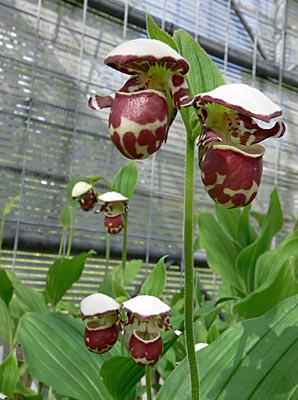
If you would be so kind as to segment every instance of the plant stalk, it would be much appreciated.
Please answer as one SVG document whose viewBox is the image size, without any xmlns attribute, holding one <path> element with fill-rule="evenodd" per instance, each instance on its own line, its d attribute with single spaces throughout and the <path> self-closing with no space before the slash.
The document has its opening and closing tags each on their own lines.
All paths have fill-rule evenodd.
<svg viewBox="0 0 298 400">
<path fill-rule="evenodd" d="M 75 207 L 72 208 L 71 225 L 69 235 L 68 245 L 67 248 L 66 257 L 69 257 L 71 253 L 72 244 L 74 232 L 75 223 L 76 211 L 77 208 Z"/>
<path fill-rule="evenodd" d="M 126 212 L 124 215 L 124 224 L 123 239 L 122 254 L 121 273 L 121 284 L 124 288 L 125 280 L 125 273 L 127 257 L 127 241 L 128 223 L 128 215 Z"/>
<path fill-rule="evenodd" d="M 193 213 L 194 162 L 195 141 L 190 132 L 187 131 L 185 167 L 185 183 L 184 206 L 184 260 L 185 274 L 184 278 L 185 282 L 184 302 L 184 316 L 185 332 L 186 350 L 189 368 L 191 385 L 191 400 L 199 400 L 199 384 L 198 369 L 195 350 L 194 335 L 194 326 L 193 322 L 194 318 L 194 282 L 193 259 Z"/>
<path fill-rule="evenodd" d="M 2 215 L 2 219 L 0 227 L 0 260 L 1 262 L 2 250 L 3 234 L 4 232 L 5 218 L 3 214 Z"/>
<path fill-rule="evenodd" d="M 151 382 L 151 368 L 148 364 L 147 366 L 146 364 L 145 369 L 146 386 L 146 390 L 147 400 L 152 400 Z"/>
</svg>

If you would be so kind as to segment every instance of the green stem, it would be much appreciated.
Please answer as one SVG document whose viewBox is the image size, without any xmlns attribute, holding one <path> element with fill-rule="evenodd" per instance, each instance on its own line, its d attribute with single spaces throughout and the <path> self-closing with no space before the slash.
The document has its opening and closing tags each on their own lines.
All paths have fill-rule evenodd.
<svg viewBox="0 0 298 400">
<path fill-rule="evenodd" d="M 107 274 L 109 269 L 110 255 L 110 234 L 106 232 L 106 238 L 105 236 L 106 241 L 105 256 L 105 275 Z"/>
<path fill-rule="evenodd" d="M 2 248 L 3 236 L 4 230 L 5 218 L 3 214 L 2 215 L 2 219 L 0 227 L 0 262 L 1 260 L 2 252 Z"/>
<path fill-rule="evenodd" d="M 58 253 L 58 257 L 61 257 L 62 255 L 62 253 L 65 241 L 66 231 L 66 227 L 63 227 L 60 241 L 59 249 Z"/>
<path fill-rule="evenodd" d="M 184 204 L 184 255 L 185 277 L 185 289 L 184 298 L 185 302 L 184 309 L 185 338 L 186 342 L 186 349 L 190 375 L 192 400 L 199 400 L 199 386 L 198 369 L 195 350 L 193 317 L 194 287 L 193 254 L 193 213 L 194 161 L 195 140 L 194 140 L 188 131 L 186 147 L 185 185 Z"/>
<path fill-rule="evenodd" d="M 69 257 L 71 253 L 72 244 L 74 232 L 75 223 L 76 211 L 77 208 L 75 207 L 73 207 L 72 210 L 71 226 L 70 228 L 68 244 L 67 250 L 66 257 Z"/>
<path fill-rule="evenodd" d="M 121 285 L 124 286 L 125 280 L 125 273 L 127 257 L 127 240 L 128 222 L 128 215 L 126 212 L 124 215 L 124 220 L 125 226 L 124 224 L 123 241 L 122 253 L 121 276 Z"/>
<path fill-rule="evenodd" d="M 147 400 L 152 400 L 151 382 L 151 367 L 148 365 L 146 365 L 145 368 L 146 387 Z"/>
</svg>

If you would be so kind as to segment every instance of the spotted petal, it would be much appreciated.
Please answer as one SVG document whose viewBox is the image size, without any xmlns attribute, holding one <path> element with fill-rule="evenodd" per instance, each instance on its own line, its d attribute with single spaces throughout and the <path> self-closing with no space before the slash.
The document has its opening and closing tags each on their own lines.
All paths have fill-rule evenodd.
<svg viewBox="0 0 298 400">
<path fill-rule="evenodd" d="M 258 143 L 270 137 L 274 137 L 277 138 L 282 136 L 285 132 L 285 124 L 281 121 L 273 122 L 273 124 L 267 123 L 260 124 L 260 122 L 243 114 L 233 114 L 229 115 L 229 128 L 232 140 L 243 145 L 249 145 Z M 264 128 L 260 127 L 261 124 Z"/>
</svg>

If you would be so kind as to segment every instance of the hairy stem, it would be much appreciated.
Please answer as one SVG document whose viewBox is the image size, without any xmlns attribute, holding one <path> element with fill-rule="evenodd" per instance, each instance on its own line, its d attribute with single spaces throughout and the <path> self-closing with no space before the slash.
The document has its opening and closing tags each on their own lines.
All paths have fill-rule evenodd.
<svg viewBox="0 0 298 400">
<path fill-rule="evenodd" d="M 66 257 L 69 257 L 71 253 L 72 244 L 74 232 L 75 223 L 76 211 L 77 208 L 75 207 L 72 208 L 71 225 L 69 235 L 68 245 L 67 250 Z"/>
<path fill-rule="evenodd" d="M 58 257 L 61 257 L 62 255 L 63 250 L 65 241 L 66 233 L 67 228 L 65 227 L 63 227 L 60 241 L 59 249 L 58 253 Z"/>
<path fill-rule="evenodd" d="M 186 349 L 190 375 L 192 400 L 199 400 L 199 386 L 198 369 L 195 351 L 193 315 L 194 291 L 193 251 L 193 198 L 194 176 L 194 157 L 195 141 L 188 131 L 186 147 L 185 185 L 184 206 L 184 256 L 185 278 L 185 291 L 184 298 L 185 302 L 184 309 L 185 338 L 186 342 Z"/>
<path fill-rule="evenodd" d="M 147 400 L 152 400 L 151 382 L 151 367 L 148 365 L 146 365 L 145 368 L 146 387 Z"/>
<path fill-rule="evenodd" d="M 124 220 L 125 226 L 124 224 L 123 238 L 122 255 L 121 274 L 121 285 L 124 286 L 125 282 L 125 273 L 127 257 L 127 240 L 128 222 L 128 216 L 126 212 L 124 215 Z"/>
<path fill-rule="evenodd" d="M 2 219 L 0 227 L 0 259 L 1 261 L 2 251 L 2 243 L 4 230 L 5 218 L 3 214 L 2 215 Z"/>
</svg>

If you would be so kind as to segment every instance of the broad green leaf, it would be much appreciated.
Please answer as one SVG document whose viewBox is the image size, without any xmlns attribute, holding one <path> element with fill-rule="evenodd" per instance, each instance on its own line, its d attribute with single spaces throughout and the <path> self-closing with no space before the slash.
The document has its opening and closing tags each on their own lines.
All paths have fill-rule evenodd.
<svg viewBox="0 0 298 400">
<path fill-rule="evenodd" d="M 46 281 L 46 294 L 49 302 L 50 302 L 55 306 L 63 296 L 71 287 L 81 276 L 84 266 L 86 259 L 94 254 L 94 251 L 89 251 L 88 253 L 84 252 L 79 255 L 72 258 L 60 258 L 55 261 L 49 269 L 47 274 Z"/>
<path fill-rule="evenodd" d="M 256 240 L 257 236 L 257 234 L 250 222 L 250 213 L 251 207 L 250 205 L 243 208 L 239 218 L 237 233 L 238 242 L 244 247 L 246 247 Z"/>
<path fill-rule="evenodd" d="M 0 298 L 0 337 L 8 343 L 6 344 L 12 345 L 13 341 L 13 334 L 14 324 L 9 312 L 8 307 L 2 298 Z"/>
<path fill-rule="evenodd" d="M 208 264 L 211 269 L 224 279 L 226 279 L 229 283 L 231 285 L 238 289 L 241 293 L 245 293 L 245 285 L 241 276 L 235 268 L 235 263 L 239 253 L 239 244 L 232 240 L 214 218 L 212 214 L 208 213 L 202 213 L 198 215 L 199 234 L 200 244 L 206 251 Z"/>
<path fill-rule="evenodd" d="M 132 284 L 136 276 L 141 269 L 143 264 L 143 260 L 139 259 L 133 259 L 133 260 L 126 262 L 125 269 L 125 273 L 124 284 L 127 285 Z M 121 278 L 122 266 L 120 265 L 113 269 L 114 276 L 119 282 Z"/>
<path fill-rule="evenodd" d="M 66 228 L 70 226 L 71 220 L 71 218 L 69 208 L 67 205 L 64 205 L 61 212 L 61 219 L 60 219 L 62 227 Z"/>
<path fill-rule="evenodd" d="M 15 394 L 24 396 L 22 397 L 18 396 L 17 398 L 19 398 L 19 397 L 25 400 L 44 400 L 44 397 L 40 394 L 37 393 L 28 387 L 23 385 L 20 381 L 18 381 L 15 390 Z"/>
<path fill-rule="evenodd" d="M 186 77 L 189 89 L 190 96 L 211 90 L 225 83 L 224 80 L 219 69 L 201 46 L 187 33 L 183 30 L 174 31 L 173 37 L 178 47 L 180 53 L 189 63 L 190 69 Z M 193 107 L 181 108 L 180 112 L 187 130 L 187 131 L 192 133 L 192 137 L 195 138 L 201 134 L 201 126 L 198 121 L 197 112 Z"/>
<path fill-rule="evenodd" d="M 241 274 L 245 281 L 248 293 L 254 290 L 255 270 L 258 257 L 267 250 L 269 250 L 272 239 L 276 233 L 280 231 L 283 225 L 283 215 L 279 199 L 277 190 L 275 189 L 271 192 L 269 208 L 260 233 L 256 240 L 249 246 L 242 250 L 236 262 L 236 269 Z"/>
<path fill-rule="evenodd" d="M 122 301 L 128 300 L 130 298 L 129 294 L 128 294 L 123 286 L 114 278 L 113 277 L 112 282 L 113 291 L 116 297 L 119 298 L 123 299 Z"/>
<path fill-rule="evenodd" d="M 32 289 L 26 286 L 18 279 L 16 275 L 9 271 L 7 274 L 8 277 L 12 283 L 16 296 L 16 297 L 11 300 L 10 305 L 13 309 L 13 303 L 18 303 L 18 308 L 22 311 L 21 313 L 29 311 L 47 312 L 48 310 L 46 300 L 44 294 L 38 290 Z"/>
<path fill-rule="evenodd" d="M 294 296 L 285 300 L 272 310 L 261 317 L 240 322 L 228 329 L 210 345 L 197 353 L 200 377 L 200 400 L 270 400 L 294 400 L 298 392 L 297 370 L 298 366 L 298 296 Z M 180 399 L 190 400 L 190 381 L 187 360 L 183 360 L 166 381 L 157 396 L 156 400 Z"/>
<path fill-rule="evenodd" d="M 287 235 L 283 240 L 274 250 L 267 251 L 260 256 L 257 261 L 255 275 L 255 288 L 263 288 L 268 286 L 274 280 L 280 269 L 283 265 L 287 259 L 292 258 L 296 267 L 296 276 L 298 276 L 298 230 Z"/>
<path fill-rule="evenodd" d="M 191 90 L 191 95 L 193 95 L 212 90 L 225 83 L 222 75 L 219 69 L 214 62 L 202 47 L 195 41 L 193 37 L 183 30 L 178 30 L 174 32 L 173 37 L 178 47 L 180 54 L 190 63 L 190 70 L 187 76 L 188 83 Z"/>
<path fill-rule="evenodd" d="M 11 282 L 5 270 L 1 269 L 0 270 L 0 298 L 2 298 L 5 302 L 8 305 L 12 297 L 13 291 L 13 287 Z"/>
<path fill-rule="evenodd" d="M 84 325 L 81 321 L 59 313 L 50 313 L 46 314 L 34 313 L 27 313 L 20 320 L 17 332 L 17 340 L 22 346 L 26 362 L 30 372 L 34 378 L 41 381 L 50 386 L 61 395 L 68 396 L 74 399 L 83 400 L 112 400 L 112 399 L 99 375 L 99 367 L 102 362 L 102 358 L 88 351 L 84 344 Z"/>
<path fill-rule="evenodd" d="M 253 318 L 262 315 L 283 300 L 288 297 L 298 294 L 298 282 L 295 278 L 295 266 L 292 258 L 288 258 L 283 264 L 277 275 L 275 275 L 274 279 L 268 286 L 259 288 L 242 300 L 234 305 L 233 312 L 239 315 L 243 318 Z"/>
<path fill-rule="evenodd" d="M 241 213 L 239 209 L 235 208 L 236 209 L 227 209 L 217 204 L 215 204 L 215 208 L 217 219 L 223 230 L 234 240 L 238 241 L 238 227 L 240 216 Z"/>
<path fill-rule="evenodd" d="M 111 184 L 112 190 L 120 193 L 130 199 L 134 192 L 136 185 L 138 181 L 138 171 L 135 160 L 130 160 L 118 171 L 113 180 Z"/>
<path fill-rule="evenodd" d="M 8 356 L 0 366 L 0 393 L 3 393 L 9 397 L 12 397 L 18 380 L 18 365 L 16 357 L 16 350 L 14 349 Z"/>
<path fill-rule="evenodd" d="M 151 16 L 151 15 L 147 14 L 147 30 L 148 36 L 152 39 L 158 40 L 163 42 L 174 49 L 175 51 L 179 51 L 176 43 L 170 35 L 166 32 L 160 28 L 158 26 L 154 21 Z"/>
<path fill-rule="evenodd" d="M 112 396 L 113 400 L 121 400 L 132 390 L 142 377 L 145 371 L 144 368 L 136 364 L 130 357 L 126 356 L 118 356 L 109 360 L 104 363 L 101 369 L 100 374 L 106 386 L 109 390 Z"/>
<path fill-rule="evenodd" d="M 4 219 L 7 215 L 11 213 L 11 211 L 15 204 L 20 198 L 20 196 L 15 196 L 15 197 L 11 199 L 9 203 L 3 205 L 2 212 L 2 218 Z"/>
<path fill-rule="evenodd" d="M 104 276 L 103 280 L 100 285 L 98 291 L 99 292 L 107 295 L 111 297 L 114 297 L 113 287 L 112 282 L 114 275 L 114 271 L 107 271 Z"/>
<path fill-rule="evenodd" d="M 139 259 L 135 259 L 126 263 L 125 272 L 125 284 L 127 285 L 132 284 L 138 273 L 141 269 L 143 264 L 143 260 Z"/>
<path fill-rule="evenodd" d="M 109 189 L 110 187 L 110 183 L 104 176 L 100 175 L 96 174 L 98 175 L 93 174 L 95 175 L 89 175 L 84 177 L 83 180 L 87 180 L 91 184 L 94 186 L 98 181 L 103 180 L 106 184 Z"/>
<path fill-rule="evenodd" d="M 161 296 L 165 286 L 166 282 L 166 268 L 164 262 L 164 261 L 167 256 L 163 256 L 157 263 L 152 271 L 146 279 L 142 286 L 140 290 L 140 295 L 149 295 L 157 297 Z"/>
<path fill-rule="evenodd" d="M 47 400 L 56 400 L 56 398 L 53 391 L 52 387 L 50 387 L 49 390 Z"/>
</svg>

